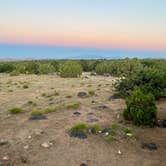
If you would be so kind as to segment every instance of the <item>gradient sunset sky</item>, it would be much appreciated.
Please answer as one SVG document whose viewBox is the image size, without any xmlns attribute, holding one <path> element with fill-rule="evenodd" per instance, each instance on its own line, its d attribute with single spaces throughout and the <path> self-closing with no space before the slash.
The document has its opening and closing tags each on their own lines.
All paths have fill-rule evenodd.
<svg viewBox="0 0 166 166">
<path fill-rule="evenodd" d="M 130 50 L 139 50 L 162 51 L 166 52 L 166 0 L 0 0 L 0 44 L 21 44 L 57 46 L 66 46 L 92 48 L 123 49 Z"/>
</svg>

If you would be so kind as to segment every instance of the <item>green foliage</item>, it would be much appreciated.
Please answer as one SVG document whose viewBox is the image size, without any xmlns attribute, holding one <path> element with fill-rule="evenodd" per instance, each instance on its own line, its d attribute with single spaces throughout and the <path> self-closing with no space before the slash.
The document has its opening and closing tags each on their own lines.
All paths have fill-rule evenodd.
<svg viewBox="0 0 166 166">
<path fill-rule="evenodd" d="M 93 90 L 89 90 L 88 93 L 90 96 L 94 96 L 95 95 L 95 91 Z"/>
<path fill-rule="evenodd" d="M 9 62 L 2 62 L 4 63 L 0 63 L 0 73 L 7 73 L 12 72 L 15 68 L 13 64 Z"/>
<path fill-rule="evenodd" d="M 166 73 L 162 70 L 157 69 L 153 68 L 148 68 L 146 67 L 135 73 L 133 73 L 127 77 L 124 77 L 126 78 L 120 80 L 115 86 L 118 92 L 119 90 L 120 94 L 120 95 L 125 97 L 129 96 L 132 91 L 133 91 L 135 86 L 139 86 L 141 90 L 145 93 L 149 93 L 148 92 L 152 93 L 155 97 L 157 99 L 161 97 L 166 97 Z"/>
<path fill-rule="evenodd" d="M 78 102 L 76 103 L 75 103 L 67 105 L 67 109 L 74 109 L 75 110 L 79 108 L 80 107 L 80 103 Z"/>
<path fill-rule="evenodd" d="M 130 120 L 133 121 L 134 124 L 139 125 L 147 125 L 152 126 L 155 124 L 156 120 L 156 109 L 154 97 L 151 93 L 145 94 L 143 93 L 140 88 L 135 88 L 131 95 L 127 100 L 126 102 L 127 106 L 128 107 L 124 110 L 123 115 L 126 120 Z"/>
<path fill-rule="evenodd" d="M 17 70 L 13 70 L 10 74 L 10 76 L 18 76 L 20 74 Z"/>
<path fill-rule="evenodd" d="M 133 130 L 132 129 L 127 127 L 128 128 L 124 128 L 123 131 L 125 134 L 127 136 L 131 138 L 135 138 L 135 134 Z"/>
<path fill-rule="evenodd" d="M 39 74 L 46 74 L 53 73 L 57 70 L 54 68 L 55 67 L 49 64 L 39 64 L 38 71 Z"/>
<path fill-rule="evenodd" d="M 74 61 L 68 61 L 64 63 L 60 68 L 60 76 L 63 77 L 80 77 L 82 74 L 82 68 L 80 64 Z"/>
<path fill-rule="evenodd" d="M 88 126 L 87 125 L 83 123 L 80 123 L 72 127 L 71 131 L 85 131 L 86 132 L 88 128 Z"/>
<path fill-rule="evenodd" d="M 16 114 L 24 112 L 24 110 L 20 108 L 16 107 L 14 108 L 12 108 L 8 110 L 11 114 Z"/>
<path fill-rule="evenodd" d="M 89 127 L 90 128 L 92 129 L 96 132 L 94 133 L 99 133 L 97 132 L 102 131 L 102 127 L 98 124 L 96 124 Z"/>
<path fill-rule="evenodd" d="M 32 111 L 31 114 L 33 116 L 42 115 L 44 113 L 40 110 L 38 110 L 36 109 Z"/>
<path fill-rule="evenodd" d="M 28 89 L 29 87 L 26 83 L 24 86 L 23 84 L 23 89 Z"/>
<path fill-rule="evenodd" d="M 26 103 L 33 106 L 37 106 L 37 103 L 34 102 L 30 100 L 31 101 L 29 101 Z"/>
<path fill-rule="evenodd" d="M 44 114 L 48 114 L 56 111 L 58 109 L 54 108 L 45 108 L 43 111 Z"/>
</svg>

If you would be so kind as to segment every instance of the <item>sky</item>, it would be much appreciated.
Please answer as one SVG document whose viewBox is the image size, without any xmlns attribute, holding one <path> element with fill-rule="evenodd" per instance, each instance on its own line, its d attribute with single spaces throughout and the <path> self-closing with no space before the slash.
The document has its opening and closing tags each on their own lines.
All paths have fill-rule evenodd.
<svg viewBox="0 0 166 166">
<path fill-rule="evenodd" d="M 90 48 L 103 49 L 121 49 L 128 50 L 151 51 L 166 52 L 166 0 L 0 0 L 0 44 L 27 45 L 61 46 L 68 47 Z"/>
</svg>

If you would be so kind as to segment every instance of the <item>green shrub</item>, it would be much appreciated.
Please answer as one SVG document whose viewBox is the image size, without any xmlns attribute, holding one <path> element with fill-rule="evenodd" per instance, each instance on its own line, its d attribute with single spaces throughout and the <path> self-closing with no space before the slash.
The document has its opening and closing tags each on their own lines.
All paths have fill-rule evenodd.
<svg viewBox="0 0 166 166">
<path fill-rule="evenodd" d="M 41 74 L 45 74 L 54 73 L 55 71 L 55 69 L 52 65 L 48 64 L 40 64 L 38 69 L 38 73 Z"/>
<path fill-rule="evenodd" d="M 20 73 L 16 70 L 15 70 L 11 72 L 10 75 L 11 76 L 18 76 Z"/>
<path fill-rule="evenodd" d="M 97 132 L 102 131 L 102 127 L 100 125 L 96 124 L 89 127 L 89 128 L 93 129 L 95 133 L 99 133 Z"/>
<path fill-rule="evenodd" d="M 28 89 L 30 87 L 27 85 L 23 85 L 24 90 L 25 89 Z"/>
<path fill-rule="evenodd" d="M 95 95 L 95 91 L 93 90 L 89 90 L 88 93 L 90 96 L 94 96 Z"/>
<path fill-rule="evenodd" d="M 156 120 L 156 109 L 154 97 L 152 94 L 148 93 L 149 94 L 144 94 L 139 88 L 135 88 L 130 97 L 127 99 L 126 104 L 127 104 L 127 108 L 124 110 L 123 115 L 126 120 L 130 120 L 134 122 L 134 124 L 139 125 L 147 125 L 152 126 L 155 124 Z"/>
<path fill-rule="evenodd" d="M 32 116 L 36 116 L 41 115 L 44 113 L 40 110 L 33 110 L 31 113 Z"/>
<path fill-rule="evenodd" d="M 68 61 L 64 63 L 60 68 L 60 76 L 63 77 L 80 77 L 82 74 L 82 68 L 80 64 L 74 61 Z"/>
<path fill-rule="evenodd" d="M 34 102 L 30 100 L 31 101 L 29 101 L 26 103 L 33 106 L 37 106 L 37 103 Z"/>
<path fill-rule="evenodd" d="M 75 110 L 79 108 L 80 107 L 80 103 L 78 102 L 76 103 L 75 103 L 67 105 L 67 109 L 74 109 Z"/>
<path fill-rule="evenodd" d="M 16 114 L 24 112 L 24 110 L 20 108 L 16 107 L 14 108 L 12 108 L 8 110 L 11 114 Z"/>
<path fill-rule="evenodd" d="M 54 108 L 45 108 L 43 111 L 44 114 L 48 114 L 56 111 L 58 109 Z"/>
<path fill-rule="evenodd" d="M 130 95 L 130 94 L 134 89 L 135 86 L 139 86 L 141 90 L 145 93 L 152 93 L 155 97 L 157 99 L 161 97 L 166 97 L 166 74 L 163 70 L 159 70 L 154 68 L 149 68 L 145 67 L 147 68 L 142 69 L 139 71 L 130 75 L 129 76 L 122 79 L 115 84 L 115 87 L 116 89 L 122 97 L 126 97 Z"/>
<path fill-rule="evenodd" d="M 87 131 L 88 127 L 86 124 L 81 123 L 79 124 L 78 124 L 72 127 L 71 131 Z"/>
</svg>

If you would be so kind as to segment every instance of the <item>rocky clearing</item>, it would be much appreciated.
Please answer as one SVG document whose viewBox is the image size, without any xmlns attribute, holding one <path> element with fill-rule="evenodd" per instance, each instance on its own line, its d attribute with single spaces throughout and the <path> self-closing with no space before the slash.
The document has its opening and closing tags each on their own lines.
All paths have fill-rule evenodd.
<svg viewBox="0 0 166 166">
<path fill-rule="evenodd" d="M 129 123 L 124 122 L 121 117 L 121 113 L 125 107 L 125 102 L 121 99 L 109 99 L 114 93 L 114 89 L 112 85 L 116 80 L 118 78 L 99 76 L 90 76 L 86 73 L 87 76 L 83 76 L 83 78 L 63 78 L 53 75 L 30 75 L 10 76 L 6 74 L 0 74 L 0 166 L 55 166 L 78 166 L 82 165 L 93 166 L 166 166 L 166 135 L 165 128 L 161 128 L 157 127 L 153 128 L 143 127 L 137 127 Z M 69 132 L 72 127 L 79 123 L 84 123 L 88 125 L 98 124 L 104 127 L 109 127 L 114 123 L 126 127 L 131 127 L 137 136 L 133 139 L 126 137 L 120 137 L 117 141 L 108 142 L 100 135 L 92 134 L 88 134 L 87 139 L 82 139 L 70 137 Z M 43 110 L 45 108 L 52 107 L 57 105 L 58 109 L 54 112 L 46 114 L 47 119 L 43 120 L 29 120 L 31 111 L 35 109 Z M 165 99 L 157 102 L 158 110 L 158 119 L 166 119 L 166 104 Z M 15 115 L 9 114 L 8 109 L 18 106 L 27 111 Z M 143 143 L 154 143 L 158 146 L 156 150 L 150 150 L 146 148 L 142 148 Z M 82 98 L 76 95 L 80 92 L 85 92 L 88 94 L 90 91 L 96 94 L 86 96 Z M 73 109 L 66 106 L 75 103 L 80 103 L 79 109 Z M 33 101 L 33 104 L 29 102 L 27 101 Z"/>
</svg>

